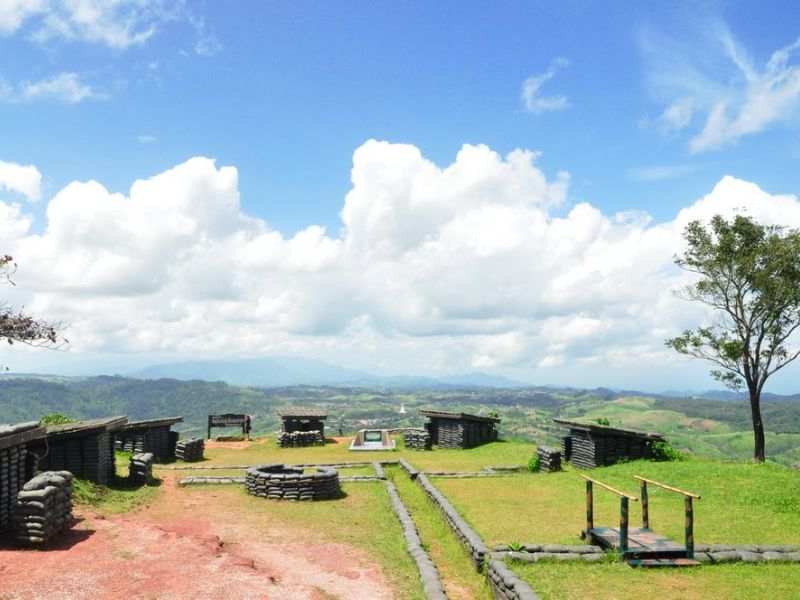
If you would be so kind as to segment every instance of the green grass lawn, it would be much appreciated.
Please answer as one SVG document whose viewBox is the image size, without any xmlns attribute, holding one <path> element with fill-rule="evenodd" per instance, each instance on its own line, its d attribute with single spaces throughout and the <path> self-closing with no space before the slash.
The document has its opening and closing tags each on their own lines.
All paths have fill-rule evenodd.
<svg viewBox="0 0 800 600">
<path fill-rule="evenodd" d="M 506 543 L 513 540 L 535 543 L 579 543 L 577 534 L 585 525 L 585 487 L 579 473 L 586 473 L 599 480 L 638 496 L 638 483 L 632 475 L 640 475 L 700 494 L 703 499 L 694 501 L 695 539 L 700 543 L 800 544 L 800 476 L 790 469 L 771 464 L 687 460 L 683 462 L 661 463 L 638 461 L 587 471 L 569 469 L 561 473 L 545 473 L 503 478 L 481 479 L 435 479 L 435 485 L 444 492 L 489 544 Z M 651 528 L 682 541 L 684 514 L 682 497 L 649 485 Z M 611 526 L 619 524 L 619 501 L 617 496 L 595 487 L 595 526 Z M 638 503 L 631 503 L 631 525 L 640 525 L 641 511 Z"/>
<path fill-rule="evenodd" d="M 349 451 L 350 438 L 332 438 L 323 446 L 292 448 L 279 448 L 272 437 L 261 438 L 245 448 L 223 447 L 205 448 L 206 460 L 196 464 L 200 466 L 219 465 L 252 465 L 276 462 L 289 464 L 331 462 L 355 462 L 390 461 L 404 458 L 420 470 L 480 471 L 486 465 L 516 465 L 525 464 L 535 451 L 535 444 L 522 441 L 502 441 L 467 450 L 455 449 L 444 449 L 432 451 L 405 450 L 401 436 L 393 436 L 397 441 L 398 450 L 392 451 Z"/>
<path fill-rule="evenodd" d="M 796 564 L 732 564 L 705 566 L 683 569 L 634 569 L 623 563 L 605 564 L 563 563 L 512 564 L 514 571 L 533 587 L 544 600 L 583 600 L 587 598 L 611 598 L 621 600 L 639 600 L 643 598 L 671 598 L 683 600 L 754 600 L 758 599 L 789 600 L 797 598 L 800 587 L 800 567 Z"/>
</svg>

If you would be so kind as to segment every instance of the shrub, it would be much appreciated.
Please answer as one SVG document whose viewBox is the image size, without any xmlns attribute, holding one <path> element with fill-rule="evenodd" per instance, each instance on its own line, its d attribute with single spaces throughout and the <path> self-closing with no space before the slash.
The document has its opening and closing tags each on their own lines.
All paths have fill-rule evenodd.
<svg viewBox="0 0 800 600">
<path fill-rule="evenodd" d="M 540 469 L 540 459 L 538 454 L 534 454 L 529 460 L 527 465 L 527 469 L 531 472 L 538 472 Z"/>
<path fill-rule="evenodd" d="M 610 426 L 610 422 L 607 418 L 601 417 L 596 419 L 596 423 L 600 425 L 606 426 Z"/>
<path fill-rule="evenodd" d="M 43 416 L 40 421 L 40 425 L 45 427 L 50 426 L 59 425 L 63 424 L 76 422 L 76 420 L 68 417 L 60 413 L 55 412 Z"/>
<path fill-rule="evenodd" d="M 662 462 L 680 461 L 686 458 L 684 454 L 674 448 L 667 442 L 654 442 L 650 445 L 652 456 L 652 460 Z"/>
</svg>

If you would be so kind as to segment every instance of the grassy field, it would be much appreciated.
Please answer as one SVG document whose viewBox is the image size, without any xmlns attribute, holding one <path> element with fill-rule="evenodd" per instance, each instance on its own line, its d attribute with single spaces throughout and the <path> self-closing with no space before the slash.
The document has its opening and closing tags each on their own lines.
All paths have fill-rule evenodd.
<svg viewBox="0 0 800 600">
<path fill-rule="evenodd" d="M 800 478 L 796 471 L 770 464 L 716 462 L 694 459 L 681 462 L 661 463 L 638 461 L 592 470 L 591 477 L 638 496 L 638 483 L 632 475 L 640 475 L 700 494 L 703 498 L 695 503 L 695 539 L 700 543 L 800 544 Z M 585 527 L 585 486 L 579 474 L 590 472 L 568 467 L 563 473 L 537 474 L 478 480 L 436 479 L 435 483 L 449 498 L 490 545 L 517 540 L 534 543 L 579 543 L 577 533 Z M 683 501 L 679 495 L 649 486 L 651 528 L 676 539 L 683 539 Z M 619 524 L 619 499 L 611 493 L 595 488 L 595 525 L 602 526 Z M 631 524 L 640 524 L 640 503 L 631 503 Z"/>
<path fill-rule="evenodd" d="M 515 572 L 531 585 L 544 600 L 584 600 L 588 598 L 612 598 L 618 600 L 635 600 L 652 597 L 686 600 L 717 600 L 796 599 L 800 588 L 800 567 L 796 564 L 735 564 L 704 566 L 687 569 L 634 569 L 623 563 L 589 565 L 582 563 L 540 563 L 511 565 Z"/>
<path fill-rule="evenodd" d="M 590 471 L 593 477 L 638 496 L 637 474 L 698 493 L 703 497 L 695 503 L 695 535 L 698 543 L 800 544 L 800 478 L 796 472 L 776 465 L 691 459 L 683 462 L 661 463 L 638 461 Z M 719 598 L 795 598 L 800 587 L 800 565 L 716 565 L 684 570 L 637 570 L 620 563 L 598 564 L 539 563 L 511 565 L 544 598 L 638 598 L 648 595 L 694 599 Z M 489 545 L 514 542 L 581 544 L 577 534 L 585 525 L 584 471 L 568 467 L 564 472 L 551 474 L 520 474 L 484 479 L 434 479 L 434 483 L 451 500 Z M 344 542 L 369 551 L 391 576 L 401 598 L 421 598 L 417 574 L 381 483 L 344 483 L 345 498 L 332 502 L 304 504 L 259 501 L 237 488 L 214 489 L 223 495 L 225 504 L 254 517 L 255 527 L 295 527 L 302 531 L 322 530 L 321 540 Z M 263 438 L 251 444 L 209 447 L 202 465 L 242 465 L 281 462 L 286 464 L 407 459 L 420 470 L 478 471 L 488 465 L 524 465 L 536 448 L 527 442 L 500 442 L 469 450 L 412 451 L 401 448 L 393 452 L 348 452 L 349 438 L 335 440 L 322 447 L 279 449 L 272 438 Z M 455 538 L 420 489 L 396 466 L 386 469 L 413 516 L 424 543 L 438 567 L 450 598 L 457 600 L 485 600 L 491 596 L 481 576 L 475 573 Z M 680 497 L 650 486 L 651 523 L 654 529 L 682 541 L 683 537 L 683 505 Z M 617 497 L 598 489 L 595 493 L 595 521 L 597 525 L 616 524 L 620 515 Z M 372 474 L 372 466 L 342 469 L 342 475 Z M 228 470 L 171 472 L 176 476 L 191 474 L 224 475 Z M 641 515 L 638 503 L 631 504 L 631 524 L 638 524 Z"/>
</svg>

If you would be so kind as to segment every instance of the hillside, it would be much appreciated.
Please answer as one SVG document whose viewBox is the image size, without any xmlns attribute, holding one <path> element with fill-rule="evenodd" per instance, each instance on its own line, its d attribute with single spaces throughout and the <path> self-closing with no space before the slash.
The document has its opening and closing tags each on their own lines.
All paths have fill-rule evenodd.
<svg viewBox="0 0 800 600">
<path fill-rule="evenodd" d="M 182 414 L 186 420 L 177 429 L 192 434 L 204 433 L 207 414 L 231 412 L 253 413 L 255 433 L 273 432 L 279 425 L 275 409 L 282 405 L 310 404 L 325 409 L 329 415 L 327 426 L 330 432 L 348 435 L 363 427 L 397 427 L 420 426 L 423 421 L 417 410 L 431 407 L 482 414 L 495 409 L 503 419 L 501 430 L 505 437 L 537 440 L 556 445 L 564 431 L 552 424 L 552 418 L 607 418 L 612 424 L 664 433 L 678 447 L 705 458 L 750 458 L 752 443 L 748 406 L 742 401 L 654 397 L 604 389 L 588 390 L 539 388 L 500 389 L 474 388 L 408 390 L 384 388 L 313 386 L 298 386 L 263 388 L 239 387 L 220 382 L 136 379 L 123 377 L 95 377 L 87 378 L 9 378 L 0 380 L 0 422 L 17 422 L 39 419 L 44 413 L 59 412 L 80 419 L 116 414 L 128 415 L 132 420 Z M 769 459 L 788 465 L 800 463 L 800 400 L 783 398 L 778 402 L 764 401 L 763 414 L 768 434 L 767 448 Z"/>
</svg>

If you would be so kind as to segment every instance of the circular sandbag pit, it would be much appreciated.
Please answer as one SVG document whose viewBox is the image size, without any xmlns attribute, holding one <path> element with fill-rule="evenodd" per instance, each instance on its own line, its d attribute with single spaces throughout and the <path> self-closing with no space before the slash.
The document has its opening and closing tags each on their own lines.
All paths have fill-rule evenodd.
<svg viewBox="0 0 800 600">
<path fill-rule="evenodd" d="M 331 467 L 317 467 L 316 472 L 306 473 L 304 467 L 295 467 L 282 464 L 269 464 L 247 468 L 246 473 L 246 488 L 249 494 L 264 498 L 300 501 L 330 499 L 340 497 L 340 488 L 338 471 Z"/>
</svg>

